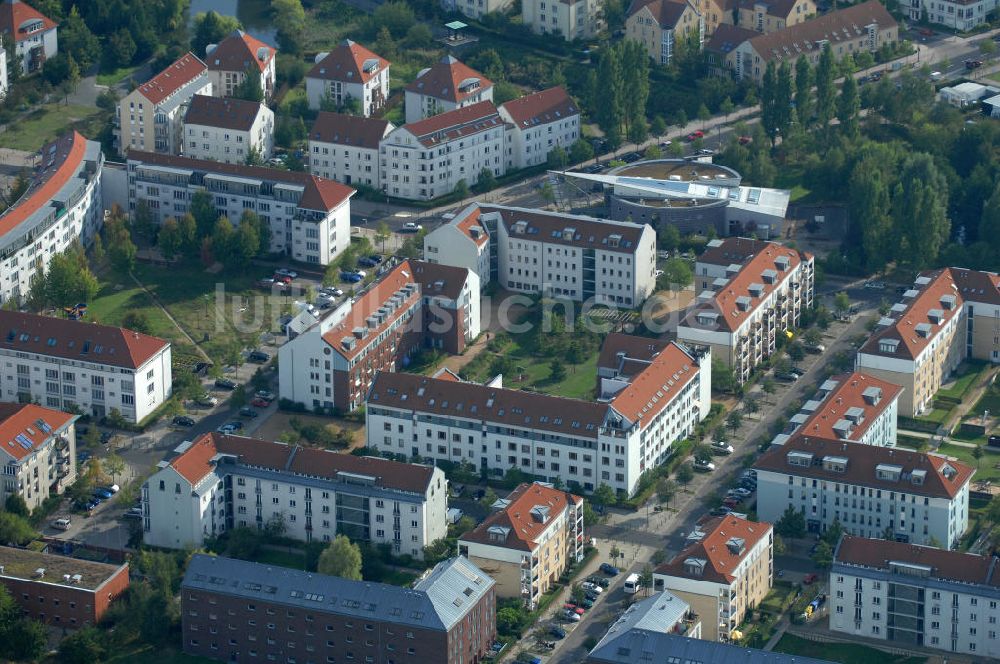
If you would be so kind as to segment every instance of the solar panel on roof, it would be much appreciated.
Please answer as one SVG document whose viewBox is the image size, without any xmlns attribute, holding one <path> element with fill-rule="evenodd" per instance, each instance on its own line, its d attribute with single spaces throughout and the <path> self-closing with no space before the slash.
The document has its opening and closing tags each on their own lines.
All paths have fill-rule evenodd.
<svg viewBox="0 0 1000 664">
<path fill-rule="evenodd" d="M 22 434 L 17 434 L 14 439 L 23 447 L 27 450 L 32 450 L 32 442 L 26 437 Z"/>
</svg>

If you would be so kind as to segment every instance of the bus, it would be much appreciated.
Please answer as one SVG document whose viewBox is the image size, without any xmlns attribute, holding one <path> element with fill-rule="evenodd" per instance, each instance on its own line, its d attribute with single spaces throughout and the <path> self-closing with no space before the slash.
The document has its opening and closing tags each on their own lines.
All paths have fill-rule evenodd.
<svg viewBox="0 0 1000 664">
<path fill-rule="evenodd" d="M 623 588 L 625 593 L 630 594 L 634 594 L 640 589 L 640 577 L 637 573 L 632 573 L 625 579 Z"/>
</svg>

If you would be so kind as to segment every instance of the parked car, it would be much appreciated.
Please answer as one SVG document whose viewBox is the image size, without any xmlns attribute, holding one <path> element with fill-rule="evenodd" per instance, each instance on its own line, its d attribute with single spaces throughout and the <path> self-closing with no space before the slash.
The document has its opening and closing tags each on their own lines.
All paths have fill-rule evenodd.
<svg viewBox="0 0 1000 664">
<path fill-rule="evenodd" d="M 620 159 L 626 163 L 633 163 L 642 159 L 642 154 L 633 151 L 625 154 Z"/>
<path fill-rule="evenodd" d="M 254 350 L 248 354 L 248 361 L 255 363 L 265 363 L 270 360 L 270 356 L 268 353 L 258 350 Z"/>
<path fill-rule="evenodd" d="M 715 154 L 715 150 L 708 148 L 703 148 L 698 150 L 696 154 L 702 156 L 710 156 Z"/>
<path fill-rule="evenodd" d="M 661 149 L 665 149 L 672 145 L 672 141 L 670 139 L 659 142 L 658 145 Z"/>
<path fill-rule="evenodd" d="M 688 142 L 692 142 L 698 139 L 704 138 L 704 132 L 700 130 L 695 131 L 688 134 L 686 138 Z"/>
<path fill-rule="evenodd" d="M 72 523 L 69 518 L 58 518 L 51 523 L 52 527 L 61 530 L 70 530 Z"/>
<path fill-rule="evenodd" d="M 233 421 L 224 424 L 217 428 L 217 432 L 225 434 L 232 434 L 240 430 L 242 430 L 243 426 L 242 422 L 237 421 Z"/>
<path fill-rule="evenodd" d="M 399 232 L 408 233 L 416 233 L 422 230 L 422 225 L 418 224 L 414 222 L 405 222 Z"/>
<path fill-rule="evenodd" d="M 98 498 L 105 500 L 109 499 L 114 495 L 111 491 L 106 488 L 101 487 L 94 490 L 93 495 Z"/>
<path fill-rule="evenodd" d="M 751 496 L 753 492 L 750 490 L 743 487 L 738 487 L 731 490 L 730 491 L 739 496 L 743 498 L 746 498 Z"/>
<path fill-rule="evenodd" d="M 360 274 L 356 272 L 348 271 L 342 271 L 340 274 L 340 279 L 345 282 L 352 283 L 357 283 L 363 280 L 364 277 Z"/>
<path fill-rule="evenodd" d="M 296 271 L 286 268 L 279 268 L 275 270 L 275 274 L 280 276 L 287 277 L 294 279 L 298 277 L 298 273 Z"/>
<path fill-rule="evenodd" d="M 593 602 L 597 601 L 599 594 L 593 590 L 585 592 L 585 598 Z"/>
<path fill-rule="evenodd" d="M 582 620 L 581 616 L 573 612 L 569 611 L 562 611 L 561 615 L 563 619 L 569 622 L 579 622 Z"/>
<path fill-rule="evenodd" d="M 822 344 L 816 344 L 812 345 L 804 345 L 804 351 L 814 354 L 820 354 L 826 351 L 826 347 Z"/>
<path fill-rule="evenodd" d="M 240 408 L 238 412 L 240 416 L 252 418 L 256 418 L 258 415 L 257 411 L 250 407 L 245 406 Z"/>
<path fill-rule="evenodd" d="M 142 509 L 138 507 L 134 507 L 128 509 L 122 516 L 122 518 L 129 519 L 141 519 L 143 516 Z"/>
<path fill-rule="evenodd" d="M 618 568 L 608 563 L 602 563 L 599 567 L 600 571 L 609 576 L 616 576 L 621 572 Z"/>
<path fill-rule="evenodd" d="M 594 600 L 586 599 L 586 598 L 580 602 L 581 606 L 586 609 L 591 609 L 594 605 Z"/>
<path fill-rule="evenodd" d="M 711 443 L 711 448 L 713 452 L 725 455 L 733 454 L 734 450 L 733 446 L 723 441 L 715 441 Z"/>
<path fill-rule="evenodd" d="M 715 470 L 716 468 L 715 464 L 709 461 L 705 461 L 696 459 L 693 464 L 693 469 L 704 472 L 710 472 Z"/>
<path fill-rule="evenodd" d="M 726 506 L 722 506 L 714 508 L 710 511 L 710 515 L 715 516 L 724 516 L 732 512 L 732 509 Z"/>
<path fill-rule="evenodd" d="M 818 577 L 816 573 L 810 573 L 805 576 L 803 580 L 803 585 L 810 585 L 816 581 Z"/>
<path fill-rule="evenodd" d="M 292 283 L 292 278 L 288 276 L 278 275 L 276 274 L 274 277 L 274 281 L 278 283 L 287 285 Z"/>
<path fill-rule="evenodd" d="M 205 407 L 213 407 L 219 404 L 218 400 L 215 396 L 204 394 L 194 399 L 194 401 L 197 405 Z"/>
<path fill-rule="evenodd" d="M 85 462 L 91 458 L 91 453 L 87 451 L 81 451 L 77 453 L 77 460 L 79 464 Z"/>
<path fill-rule="evenodd" d="M 779 371 L 775 373 L 775 378 L 782 381 L 793 382 L 798 379 L 798 375 L 790 371 L 786 372 Z"/>
<path fill-rule="evenodd" d="M 375 267 L 381 263 L 381 258 L 378 256 L 366 256 L 358 259 L 358 264 L 367 267 Z"/>
<path fill-rule="evenodd" d="M 221 389 L 231 390 L 235 390 L 237 386 L 236 382 L 229 379 L 223 378 L 219 378 L 215 380 L 214 385 Z"/>
<path fill-rule="evenodd" d="M 566 631 L 558 626 L 554 625 L 550 627 L 549 634 L 558 639 L 562 639 L 566 637 Z"/>
<path fill-rule="evenodd" d="M 745 135 L 738 138 L 738 143 L 741 145 L 746 145 L 750 144 L 753 140 L 752 136 Z"/>
<path fill-rule="evenodd" d="M 585 581 L 581 585 L 582 588 L 587 591 L 592 591 L 598 594 L 602 594 L 603 590 L 599 585 Z"/>
<path fill-rule="evenodd" d="M 967 59 L 964 63 L 966 69 L 971 70 L 976 69 L 983 66 L 983 61 L 979 60 L 971 59 Z"/>
<path fill-rule="evenodd" d="M 258 408 L 266 408 L 270 405 L 269 401 L 256 397 L 251 400 L 251 406 Z"/>
<path fill-rule="evenodd" d="M 792 367 L 790 370 L 791 373 L 800 378 L 805 375 L 806 372 L 802 369 L 798 367 Z"/>
<path fill-rule="evenodd" d="M 195 420 L 189 416 L 177 415 L 172 420 L 172 424 L 175 426 L 187 427 L 191 427 L 195 425 Z"/>
<path fill-rule="evenodd" d="M 268 401 L 268 402 L 272 401 L 276 398 L 276 394 L 269 390 L 259 390 L 254 393 L 254 397 L 263 399 Z"/>
<path fill-rule="evenodd" d="M 738 506 L 741 501 L 739 499 L 732 497 L 726 497 L 722 502 L 723 505 L 730 508 L 734 508 Z"/>
</svg>

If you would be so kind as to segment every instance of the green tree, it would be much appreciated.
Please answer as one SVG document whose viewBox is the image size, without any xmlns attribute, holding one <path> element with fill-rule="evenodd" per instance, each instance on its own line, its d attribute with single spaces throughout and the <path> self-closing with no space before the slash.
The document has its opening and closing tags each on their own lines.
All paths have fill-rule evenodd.
<svg viewBox="0 0 1000 664">
<path fill-rule="evenodd" d="M 856 136 L 858 132 L 858 115 L 860 111 L 860 101 L 857 83 L 853 76 L 848 75 L 844 79 L 837 105 L 837 118 L 845 135 L 852 137 Z"/>
<path fill-rule="evenodd" d="M 703 102 L 699 107 L 696 115 L 697 119 L 701 122 L 701 127 L 704 131 L 707 122 L 711 117 L 711 113 L 706 105 Z"/>
<path fill-rule="evenodd" d="M 648 595 L 649 591 L 653 586 L 653 569 L 651 565 L 647 563 L 642 569 L 640 575 L 640 584 L 644 591 L 644 595 Z"/>
<path fill-rule="evenodd" d="M 124 215 L 118 207 L 118 214 L 113 210 L 111 215 L 104 224 L 104 232 L 109 260 L 116 269 L 121 272 L 130 272 L 134 266 L 137 250 L 136 246 L 132 240 L 130 230 Z"/>
<path fill-rule="evenodd" d="M 12 514 L 26 518 L 30 517 L 30 511 L 25 501 L 21 495 L 17 493 L 11 493 L 5 501 L 4 507 L 6 511 Z"/>
<path fill-rule="evenodd" d="M 191 43 L 191 50 L 200 58 L 204 58 L 206 54 L 206 49 L 209 44 L 218 44 L 233 32 L 242 27 L 237 18 L 227 15 L 221 15 L 214 11 L 210 11 L 206 13 L 199 13 L 194 17 L 193 26 L 193 35 Z"/>
<path fill-rule="evenodd" d="M 660 502 L 667 503 L 675 496 L 678 488 L 675 482 L 666 477 L 662 477 L 657 481 L 656 489 Z"/>
<path fill-rule="evenodd" d="M 559 382 L 565 379 L 566 375 L 566 369 L 563 361 L 559 358 L 553 358 L 550 362 L 550 372 L 549 379 L 553 382 Z"/>
<path fill-rule="evenodd" d="M 336 576 L 352 580 L 361 580 L 362 556 L 360 547 L 344 535 L 338 534 L 319 557 L 317 571 L 321 574 Z"/>
<path fill-rule="evenodd" d="M 68 54 L 78 63 L 81 69 L 86 70 L 99 60 L 101 53 L 101 46 L 99 40 L 88 27 L 81 17 L 76 5 L 70 7 L 69 15 L 59 22 L 58 37 L 59 50 Z"/>
<path fill-rule="evenodd" d="M 271 7 L 274 27 L 278 30 L 276 36 L 282 51 L 293 54 L 298 54 L 302 47 L 302 35 L 306 27 L 305 12 L 302 5 L 301 0 L 271 0 Z"/>
<path fill-rule="evenodd" d="M 619 49 L 612 47 L 602 49 L 598 65 L 597 79 L 603 83 L 596 109 L 592 109 L 592 115 L 597 122 L 604 131 L 606 139 L 612 148 L 617 146 L 621 140 L 621 127 L 624 115 L 624 104 L 625 90 L 622 72 L 622 65 L 619 55 Z"/>
<path fill-rule="evenodd" d="M 797 341 L 795 341 L 787 347 L 786 352 L 791 360 L 794 362 L 801 362 L 805 356 L 805 352 L 802 344 Z"/>
<path fill-rule="evenodd" d="M 155 228 L 155 224 L 154 215 L 147 202 L 140 200 L 136 206 L 135 212 L 133 213 L 132 230 L 133 237 L 138 239 L 145 244 L 150 241 L 153 235 Z"/>
<path fill-rule="evenodd" d="M 832 563 L 833 554 L 833 550 L 829 543 L 823 540 L 821 540 L 816 546 L 816 548 L 812 555 L 812 559 L 818 568 L 822 569 L 826 569 L 830 567 Z"/>
<path fill-rule="evenodd" d="M 176 220 L 181 243 L 180 248 L 183 254 L 188 258 L 192 258 L 196 257 L 200 244 L 200 240 L 198 234 L 198 226 L 194 216 L 188 211 Z"/>
<path fill-rule="evenodd" d="M 220 215 L 214 205 L 212 195 L 206 191 L 198 190 L 192 196 L 189 210 L 196 224 L 197 234 L 198 239 L 211 236 L 217 219 Z"/>
<path fill-rule="evenodd" d="M 690 462 L 684 462 L 677 468 L 676 477 L 677 482 L 685 485 L 691 482 L 694 477 L 694 472 Z"/>
<path fill-rule="evenodd" d="M 239 257 L 239 244 L 236 231 L 232 224 L 227 217 L 222 216 L 217 219 L 211 239 L 211 246 L 214 257 L 227 268 L 231 267 Z"/>
<path fill-rule="evenodd" d="M 579 139 L 570 146 L 569 155 L 569 163 L 578 164 L 594 158 L 594 149 L 589 141 L 583 139 Z"/>
<path fill-rule="evenodd" d="M 978 226 L 978 240 L 986 243 L 990 246 L 996 248 L 1000 247 L 1000 181 L 998 181 L 992 193 L 983 205 L 981 215 Z"/>
<path fill-rule="evenodd" d="M 407 30 L 404 42 L 407 47 L 413 49 L 425 48 L 433 44 L 433 34 L 430 28 L 426 23 L 419 22 L 414 24 Z"/>
<path fill-rule="evenodd" d="M 67 664 L 95 664 L 104 660 L 106 656 L 106 650 L 103 643 L 102 634 L 96 627 L 88 626 L 69 634 L 60 641 L 59 648 L 59 660 Z"/>
<path fill-rule="evenodd" d="M 835 517 L 834 522 L 827 528 L 822 537 L 824 541 L 828 543 L 832 547 L 836 546 L 845 530 L 839 519 Z"/>
<path fill-rule="evenodd" d="M 458 199 L 463 199 L 468 197 L 470 193 L 468 185 L 465 179 L 460 179 L 456 184 L 453 192 Z"/>
<path fill-rule="evenodd" d="M 782 516 L 774 525 L 774 529 L 777 534 L 785 538 L 800 538 L 804 536 L 806 531 L 805 517 L 802 512 L 789 505 L 784 512 Z"/>
<path fill-rule="evenodd" d="M 123 27 L 111 34 L 102 53 L 102 64 L 106 70 L 112 70 L 130 65 L 136 55 L 138 48 L 128 28 Z"/>
<path fill-rule="evenodd" d="M 850 310 L 851 306 L 850 298 L 846 292 L 847 291 L 839 291 L 834 297 L 833 305 L 835 310 L 839 315 L 843 316 Z"/>
<path fill-rule="evenodd" d="M 631 39 L 627 39 L 617 47 L 621 73 L 623 74 L 622 89 L 614 91 L 619 97 L 626 126 L 626 134 L 629 140 L 636 143 L 644 141 L 648 134 L 646 122 L 646 111 L 650 87 L 649 58 L 645 48 L 640 42 Z"/>
<path fill-rule="evenodd" d="M 416 22 L 416 17 L 414 12 L 408 4 L 402 0 L 392 0 L 379 5 L 372 14 L 372 18 L 375 25 L 387 28 L 394 39 L 402 39 Z"/>
<path fill-rule="evenodd" d="M 832 118 L 836 91 L 835 87 L 836 65 L 830 44 L 826 42 L 823 47 L 816 70 L 816 89 L 815 104 L 817 121 L 820 126 L 825 128 Z"/>
<path fill-rule="evenodd" d="M 550 170 L 561 170 L 565 168 L 568 162 L 568 156 L 565 150 L 561 146 L 557 145 L 548 152 L 547 157 L 547 165 Z"/>
<path fill-rule="evenodd" d="M 814 111 L 813 94 L 813 87 L 815 83 L 814 71 L 805 55 L 800 55 L 795 64 L 795 86 L 796 90 L 795 97 L 796 113 L 799 120 L 806 127 L 811 126 Z"/>
<path fill-rule="evenodd" d="M 717 356 L 712 356 L 711 375 L 712 377 L 711 384 L 714 391 L 726 393 L 733 393 L 740 387 L 732 369 L 727 364 Z"/>
<path fill-rule="evenodd" d="M 179 225 L 176 219 L 170 217 L 165 220 L 157 236 L 157 246 L 162 256 L 167 260 L 171 260 L 179 254 L 184 243 Z"/>
<path fill-rule="evenodd" d="M 243 79 L 233 90 L 233 97 L 253 102 L 263 102 L 265 97 L 264 89 L 262 85 L 260 72 L 255 67 L 251 67 L 244 72 Z"/>
<path fill-rule="evenodd" d="M 667 124 L 662 115 L 656 115 L 653 119 L 650 125 L 650 132 L 654 137 L 659 138 L 667 134 L 668 130 Z"/>
<path fill-rule="evenodd" d="M 497 186 L 497 181 L 491 168 L 483 167 L 478 175 L 476 184 L 478 189 L 483 192 L 489 191 L 493 189 Z"/>
<path fill-rule="evenodd" d="M 667 260 L 663 266 L 663 271 L 662 280 L 666 283 L 672 286 L 676 285 L 680 289 L 684 289 L 693 282 L 694 276 L 690 262 L 680 257 L 674 257 Z"/>
<path fill-rule="evenodd" d="M 657 243 L 660 248 L 666 251 L 673 251 L 679 247 L 682 239 L 680 232 L 676 226 L 672 224 L 664 224 L 659 227 L 657 235 Z"/>
<path fill-rule="evenodd" d="M 45 273 L 39 272 L 39 278 L 44 280 L 44 300 L 55 307 L 70 306 L 78 302 L 88 302 L 94 299 L 100 288 L 98 280 L 88 267 L 81 250 L 72 250 L 53 256 Z"/>
<path fill-rule="evenodd" d="M 727 414 L 726 424 L 733 434 L 739 429 L 742 424 L 742 416 L 741 411 L 734 409 Z"/>
<path fill-rule="evenodd" d="M 24 545 L 36 537 L 37 533 L 31 525 L 24 517 L 7 512 L 0 512 L 0 544 L 5 544 Z"/>
<path fill-rule="evenodd" d="M 980 467 L 981 460 L 984 455 L 983 449 L 981 445 L 976 445 L 971 449 L 971 454 L 975 460 L 977 469 Z"/>
<path fill-rule="evenodd" d="M 749 180 L 758 186 L 767 187 L 772 186 L 777 176 L 777 169 L 772 160 L 767 149 L 760 149 L 755 152 L 750 165 Z"/>
<path fill-rule="evenodd" d="M 917 269 L 925 269 L 935 262 L 942 247 L 950 235 L 951 223 L 947 215 L 949 186 L 946 179 L 934 162 L 932 156 L 926 153 L 918 153 L 907 158 L 903 165 L 900 180 L 893 195 L 893 222 L 898 241 L 896 259 Z"/>
<path fill-rule="evenodd" d="M 25 618 L 21 618 L 7 629 L 0 633 L 0 651 L 12 660 L 19 661 L 36 661 L 47 651 L 48 632 L 45 626 L 38 621 Z"/>
<path fill-rule="evenodd" d="M 124 459 L 120 455 L 113 453 L 104 458 L 103 465 L 105 470 L 111 477 L 113 482 L 115 482 L 118 476 L 124 473 L 126 466 Z"/>
<path fill-rule="evenodd" d="M 603 506 L 613 505 L 617 501 L 617 497 L 613 489 L 605 483 L 601 483 L 592 494 L 592 500 L 595 504 Z"/>
</svg>

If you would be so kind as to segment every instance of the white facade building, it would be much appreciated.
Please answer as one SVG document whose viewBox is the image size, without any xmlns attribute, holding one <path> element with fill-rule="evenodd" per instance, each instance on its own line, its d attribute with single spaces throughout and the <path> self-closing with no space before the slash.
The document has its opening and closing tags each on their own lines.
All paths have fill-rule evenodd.
<svg viewBox="0 0 1000 664">
<path fill-rule="evenodd" d="M 273 111 L 262 103 L 230 98 L 196 95 L 192 99 L 184 118 L 184 145 L 182 151 L 185 156 L 197 159 L 204 159 L 230 164 L 244 164 L 252 153 L 262 161 L 271 158 L 275 120 Z"/>
<path fill-rule="evenodd" d="M 0 32 L 9 35 L 15 44 L 14 50 L 19 62 L 22 73 L 28 75 L 41 71 L 46 60 L 57 55 L 58 50 L 57 23 L 21 0 L 4 0 L 0 5 Z M 13 66 L 12 62 L 7 65 Z"/>
<path fill-rule="evenodd" d="M 4 472 L 0 501 L 4 501 L 11 495 L 20 495 L 30 511 L 40 507 L 50 495 L 61 495 L 76 479 L 75 423 L 79 416 L 41 407 L 34 404 L 0 403 L 0 439 L 7 442 L 0 446 L 0 459 Z"/>
<path fill-rule="evenodd" d="M 80 409 L 99 419 L 117 410 L 127 422 L 138 423 L 154 412 L 172 393 L 171 345 L 165 340 L 121 328 L 11 311 L 0 310 L 0 374 L 3 401 L 34 401 L 49 408 L 72 412 Z"/>
<path fill-rule="evenodd" d="M 505 122 L 509 123 L 508 142 L 512 150 L 511 157 L 513 168 L 520 169 L 545 163 L 549 153 L 557 146 L 567 151 L 580 137 L 580 112 L 578 107 L 562 86 L 558 86 L 518 98 L 501 105 L 499 111 Z"/>
<path fill-rule="evenodd" d="M 969 656 L 975 661 L 1000 660 L 1000 566 L 996 557 L 951 551 L 890 541 L 844 536 L 836 549 L 830 574 L 829 595 L 829 629 L 849 635 L 888 641 L 889 645 L 927 647 Z"/>
<path fill-rule="evenodd" d="M 1000 5 L 997 0 L 909 0 L 900 6 L 900 10 L 908 15 L 911 21 L 915 23 L 925 19 L 932 23 L 942 25 L 963 32 L 972 30 L 980 25 L 989 23 L 988 14 L 995 12 Z"/>
<path fill-rule="evenodd" d="M 264 100 L 270 100 L 275 90 L 277 49 L 240 30 L 236 30 L 218 44 L 209 44 L 206 49 L 205 60 L 214 95 L 221 97 L 229 97 L 235 94 L 246 79 L 248 73 L 259 76 L 261 90 L 264 94 Z"/>
<path fill-rule="evenodd" d="M 88 140 L 74 131 L 43 147 L 37 159 L 38 166 L 32 175 L 29 189 L 0 214 L 0 302 L 15 301 L 19 303 L 27 296 L 32 280 L 47 267 L 53 256 L 66 250 L 77 240 L 84 247 L 89 247 L 103 224 L 102 186 L 103 154 L 99 143 Z"/>
<path fill-rule="evenodd" d="M 178 217 L 187 212 L 194 192 L 206 191 L 212 194 L 216 210 L 237 224 L 244 210 L 253 210 L 270 229 L 271 252 L 284 254 L 298 261 L 325 266 L 337 257 L 349 244 L 350 197 L 356 192 L 342 184 L 304 173 L 132 151 L 128 157 L 129 206 L 133 211 L 139 202 L 146 202 L 159 224 L 169 217 Z"/>
<path fill-rule="evenodd" d="M 325 101 L 338 109 L 351 110 L 351 106 L 357 106 L 356 111 L 366 118 L 383 108 L 389 97 L 389 62 L 366 48 L 350 40 L 344 40 L 333 51 L 320 53 L 316 56 L 314 67 L 306 74 L 306 90 L 310 109 L 321 109 Z"/>
<path fill-rule="evenodd" d="M 483 75 L 448 54 L 431 67 L 421 70 L 413 81 L 405 88 L 405 117 L 407 125 L 432 116 L 488 101 L 493 102 L 493 83 Z"/>
<path fill-rule="evenodd" d="M 445 11 L 457 11 L 468 17 L 475 19 L 479 19 L 488 14 L 494 12 L 504 12 L 512 6 L 512 0 L 442 0 L 441 5 Z"/>
<path fill-rule="evenodd" d="M 345 534 L 352 539 L 391 545 L 394 554 L 422 558 L 424 547 L 447 535 L 447 482 L 441 469 L 371 457 L 363 457 L 248 438 L 207 433 L 178 447 L 176 457 L 158 464 L 159 470 L 142 485 L 143 538 L 146 545 L 177 549 L 201 546 L 205 539 L 238 527 L 263 528 L 274 519 L 282 520 L 288 537 L 304 541 L 331 541 L 336 534 Z"/>
<path fill-rule="evenodd" d="M 809 532 L 823 533 L 835 522 L 839 522 L 847 533 L 863 537 L 884 537 L 917 544 L 929 544 L 949 548 L 959 541 L 968 526 L 969 484 L 975 469 L 957 461 L 936 455 L 826 439 L 795 436 L 780 446 L 774 446 L 754 463 L 758 481 L 757 510 L 760 518 L 772 522 L 778 521 L 789 506 L 803 514 Z"/>
<path fill-rule="evenodd" d="M 376 189 L 381 186 L 382 176 L 379 150 L 380 142 L 396 127 L 386 120 L 321 111 L 318 115 L 309 134 L 309 170 L 313 174 L 349 185 L 362 185 Z"/>
<path fill-rule="evenodd" d="M 524 25 L 530 27 L 535 34 L 550 34 L 562 36 L 566 41 L 591 38 L 598 34 L 605 26 L 602 14 L 602 3 L 598 0 L 523 0 L 521 14 Z"/>
<path fill-rule="evenodd" d="M 505 139 L 504 121 L 490 101 L 474 104 L 402 126 L 392 131 L 380 143 L 380 167 L 382 171 L 382 191 L 393 197 L 414 200 L 430 200 L 453 192 L 460 180 L 470 187 L 476 184 L 483 169 L 490 170 L 495 178 L 506 173 L 507 163 L 504 155 Z"/>
</svg>

